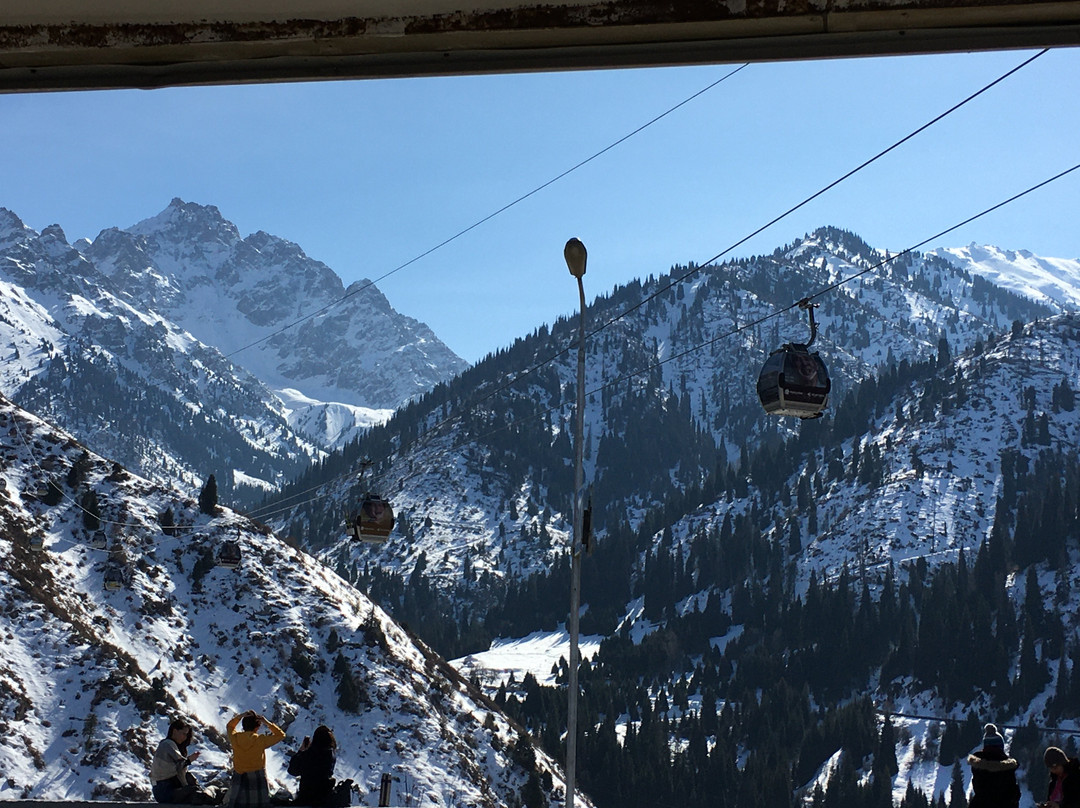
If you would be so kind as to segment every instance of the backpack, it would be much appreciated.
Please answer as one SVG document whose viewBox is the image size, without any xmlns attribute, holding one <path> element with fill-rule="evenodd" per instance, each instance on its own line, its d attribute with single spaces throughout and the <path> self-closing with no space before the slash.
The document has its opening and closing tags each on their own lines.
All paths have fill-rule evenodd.
<svg viewBox="0 0 1080 808">
<path fill-rule="evenodd" d="M 353 780 L 348 779 L 343 781 L 336 783 L 333 788 L 330 799 L 330 804 L 331 808 L 347 808 L 351 803 Z"/>
</svg>

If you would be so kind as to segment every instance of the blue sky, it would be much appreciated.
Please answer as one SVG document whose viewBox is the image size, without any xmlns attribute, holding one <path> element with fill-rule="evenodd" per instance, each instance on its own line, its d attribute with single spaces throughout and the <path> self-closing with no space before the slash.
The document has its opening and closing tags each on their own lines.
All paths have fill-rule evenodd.
<svg viewBox="0 0 1080 808">
<path fill-rule="evenodd" d="M 380 277 L 576 165 L 732 71 L 734 64 L 701 67 L 98 92 L 0 95 L 0 202 L 37 230 L 58 222 L 72 241 L 158 214 L 173 197 L 215 206 L 246 235 L 260 229 L 294 241 L 346 280 Z M 577 235 L 590 249 L 586 291 L 590 298 L 630 279 L 666 272 L 673 264 L 704 262 L 1037 52 L 1014 52 L 752 64 L 622 144 L 449 244 L 378 283 L 396 309 L 425 322 L 454 350 L 471 362 L 577 307 L 576 286 L 561 257 L 564 241 Z M 736 250 L 731 257 L 767 252 L 823 224 L 844 227 L 879 247 L 902 250 L 1080 161 L 1080 49 L 1053 50 L 892 153 Z M 1078 172 L 927 247 L 984 243 L 1056 257 L 1080 258 L 1080 176 Z"/>
</svg>

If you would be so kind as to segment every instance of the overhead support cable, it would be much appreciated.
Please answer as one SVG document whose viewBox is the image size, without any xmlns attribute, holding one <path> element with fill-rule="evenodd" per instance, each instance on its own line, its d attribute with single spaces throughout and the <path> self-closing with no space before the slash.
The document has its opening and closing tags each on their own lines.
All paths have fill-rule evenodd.
<svg viewBox="0 0 1080 808">
<path fill-rule="evenodd" d="M 730 78 L 750 65 L 746 62 L 653 118 L 617 140 L 554 177 L 508 203 L 405 262 L 314 311 L 295 320 L 264 336 L 226 354 L 228 358 L 269 340 L 294 327 L 318 316 L 446 246 L 559 181 L 605 154 Z"/>
<path fill-rule="evenodd" d="M 590 339 L 665 292 L 690 278 L 755 237 L 842 183 L 969 103 L 1048 52 L 1044 49 L 1015 66 L 892 144 L 778 215 L 693 269 L 670 281 L 651 294 L 586 334 L 586 339 Z M 577 346 L 572 340 L 566 347 L 518 374 L 504 374 L 505 381 L 464 407 L 463 411 L 468 412 L 567 354 Z M 462 417 L 461 412 L 447 417 L 428 430 L 430 434 Z"/>
<path fill-rule="evenodd" d="M 1022 191 L 924 239 L 919 242 L 868 267 L 829 285 L 803 298 L 671 356 L 622 375 L 586 391 L 586 395 L 593 396 L 628 380 L 651 372 L 668 363 L 687 356 L 764 323 L 861 277 L 915 252 L 925 245 L 1013 203 L 1035 192 L 1080 170 L 1078 163 Z M 440 458 L 451 454 L 471 443 L 505 432 L 513 425 L 504 425 L 473 437 L 467 442 L 454 443 L 428 459 L 428 465 Z M 550 407 L 518 420 L 516 424 L 547 417 L 564 409 L 563 406 Z M 297 505 L 262 511 L 262 518 L 267 518 L 290 511 Z M 455 415 L 443 420 L 430 431 L 442 426 L 461 416 Z M 418 476 L 423 472 L 416 472 L 401 477 L 402 481 Z M 308 504 L 325 497 L 314 497 L 298 504 Z M 317 486 L 306 491 L 318 490 L 321 486 Z"/>
</svg>

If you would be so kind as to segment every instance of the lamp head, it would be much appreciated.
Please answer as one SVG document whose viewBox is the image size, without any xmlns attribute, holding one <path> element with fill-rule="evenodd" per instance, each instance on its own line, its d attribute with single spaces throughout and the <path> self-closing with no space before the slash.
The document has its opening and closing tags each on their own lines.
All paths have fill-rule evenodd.
<svg viewBox="0 0 1080 808">
<path fill-rule="evenodd" d="M 564 257 L 570 272 L 575 278 L 581 279 L 586 272 L 587 256 L 587 251 L 583 243 L 578 238 L 571 238 L 567 242 L 564 248 Z"/>
</svg>

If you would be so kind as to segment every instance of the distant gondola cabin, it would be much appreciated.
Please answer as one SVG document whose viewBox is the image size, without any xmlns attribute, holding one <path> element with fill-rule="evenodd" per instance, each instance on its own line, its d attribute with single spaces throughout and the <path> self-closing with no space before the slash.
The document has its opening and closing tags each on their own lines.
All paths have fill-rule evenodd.
<svg viewBox="0 0 1080 808">
<path fill-rule="evenodd" d="M 394 516 L 392 507 L 389 501 L 378 495 L 369 493 L 365 495 L 359 510 L 351 519 L 348 526 L 350 534 L 354 540 L 373 543 L 381 543 L 387 541 L 394 525 Z"/>
<path fill-rule="evenodd" d="M 90 542 L 91 547 L 96 550 L 103 550 L 107 548 L 108 538 L 106 532 L 103 530 L 97 530 L 91 535 Z"/>
<path fill-rule="evenodd" d="M 242 554 L 239 542 L 235 540 L 227 540 L 223 544 L 219 552 L 217 560 L 218 565 L 230 569 L 235 569 L 240 565 Z"/>
<path fill-rule="evenodd" d="M 104 575 L 104 586 L 107 591 L 115 591 L 121 589 L 125 584 L 123 572 L 119 566 L 110 564 L 105 570 Z"/>
</svg>

